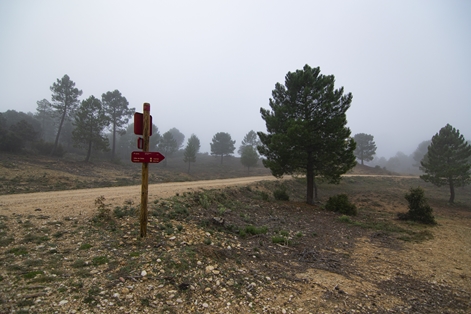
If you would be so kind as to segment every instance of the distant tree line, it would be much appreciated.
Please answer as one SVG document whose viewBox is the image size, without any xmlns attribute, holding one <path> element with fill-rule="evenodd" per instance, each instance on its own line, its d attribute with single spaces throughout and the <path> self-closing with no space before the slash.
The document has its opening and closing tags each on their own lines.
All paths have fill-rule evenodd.
<svg viewBox="0 0 471 314">
<path fill-rule="evenodd" d="M 26 113 L 9 110 L 0 114 L 0 151 L 18 153 L 24 151 L 58 157 L 62 157 L 67 153 L 84 156 L 84 161 L 88 162 L 92 157 L 105 158 L 115 161 L 120 160 L 130 160 L 131 152 L 137 150 L 137 137 L 134 133 L 134 124 L 129 121 L 135 111 L 119 90 L 109 91 L 102 94 L 100 98 L 91 95 L 87 99 L 79 100 L 83 92 L 77 88 L 75 83 L 67 74 L 51 85 L 51 100 L 44 99 L 37 101 L 36 113 Z M 177 128 L 172 128 L 161 135 L 157 126 L 152 124 L 153 134 L 150 138 L 150 151 L 160 151 L 166 158 L 162 164 L 166 167 L 168 159 L 181 156 L 182 160 L 187 163 L 189 173 L 191 163 L 195 163 L 201 146 L 199 138 L 193 133 L 184 147 L 185 137 Z M 259 143 L 258 137 L 254 131 L 250 131 L 244 140 L 238 152 L 242 156 L 241 161 L 248 170 L 256 165 L 259 159 L 256 147 Z M 222 165 L 224 156 L 231 156 L 235 149 L 235 142 L 229 133 L 219 132 L 214 135 L 211 144 L 211 154 L 221 158 Z"/>
</svg>

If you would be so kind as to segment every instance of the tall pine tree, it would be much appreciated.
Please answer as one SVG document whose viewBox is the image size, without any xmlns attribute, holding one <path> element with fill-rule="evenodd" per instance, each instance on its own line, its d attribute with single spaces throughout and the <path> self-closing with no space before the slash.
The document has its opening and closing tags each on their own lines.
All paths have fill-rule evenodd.
<svg viewBox="0 0 471 314">
<path fill-rule="evenodd" d="M 192 134 L 190 138 L 188 139 L 187 144 L 184 151 L 184 162 L 188 162 L 188 173 L 190 173 L 190 168 L 191 162 L 196 162 L 196 156 L 199 151 L 200 147 L 200 141 L 198 137 L 196 135 Z"/>
<path fill-rule="evenodd" d="M 233 154 L 235 147 L 234 145 L 236 141 L 232 139 L 229 133 L 223 132 L 219 132 L 214 135 L 211 144 L 210 142 L 211 152 L 212 155 L 221 156 L 221 164 L 222 166 L 224 154 L 225 155 L 227 156 Z"/>
<path fill-rule="evenodd" d="M 303 69 L 287 73 L 284 85 L 277 83 L 272 93 L 273 98 L 269 102 L 271 110 L 261 108 L 261 114 L 266 123 L 267 133 L 257 132 L 262 143 L 258 148 L 259 152 L 267 158 L 263 160 L 264 165 L 269 168 L 274 176 L 280 177 L 285 174 L 306 173 L 307 187 L 306 203 L 313 204 L 317 196 L 317 187 L 314 180 L 318 176 L 322 176 L 331 183 L 339 183 L 341 175 L 354 167 L 356 163 L 354 154 L 355 146 L 354 140 L 350 138 L 350 129 L 346 127 L 346 112 L 349 108 L 352 100 L 352 93 L 344 94 L 343 86 L 339 89 L 334 89 L 335 79 L 333 75 L 321 75 L 319 67 L 315 68 L 305 65 Z"/>
<path fill-rule="evenodd" d="M 128 100 L 117 90 L 112 91 L 114 92 L 109 92 L 102 94 L 102 99 L 104 110 L 110 121 L 112 136 L 112 140 L 111 159 L 115 160 L 116 140 L 116 134 L 123 135 L 127 132 L 125 128 L 130 118 L 133 114 L 135 112 L 135 108 L 128 108 L 129 104 Z"/>
<path fill-rule="evenodd" d="M 89 98 L 83 101 L 77 111 L 76 111 L 74 124 L 75 128 L 72 133 L 73 140 L 76 147 L 85 147 L 87 151 L 85 162 L 88 162 L 90 159 L 92 148 L 107 151 L 109 144 L 108 139 L 103 133 L 104 128 L 108 126 L 110 122 L 104 111 L 101 101 L 93 96 L 90 96 Z"/>
<path fill-rule="evenodd" d="M 467 143 L 463 136 L 459 131 L 454 128 L 448 123 L 446 126 L 440 129 L 439 133 L 432 137 L 431 143 L 426 154 L 421 162 L 421 169 L 425 174 L 420 177 L 425 181 L 430 182 L 436 186 L 449 185 L 450 193 L 449 203 L 453 203 L 455 198 L 455 187 L 463 186 L 471 182 L 471 145 Z"/>
<path fill-rule="evenodd" d="M 57 82 L 53 84 L 50 88 L 52 92 L 52 101 L 51 106 L 55 109 L 55 113 L 60 120 L 53 148 L 52 149 L 50 155 L 53 156 L 58 144 L 63 125 L 65 120 L 68 119 L 73 112 L 79 104 L 78 97 L 82 95 L 82 91 L 75 88 L 75 83 L 70 79 L 68 75 L 64 75 L 63 79 L 57 79 Z"/>
<path fill-rule="evenodd" d="M 363 133 L 359 133 L 354 136 L 354 139 L 356 143 L 356 148 L 354 152 L 355 156 L 360 160 L 361 160 L 361 165 L 363 165 L 365 160 L 366 162 L 373 160 L 373 157 L 376 153 L 376 147 L 377 149 L 375 142 L 373 141 L 374 137 L 372 135 Z"/>
</svg>

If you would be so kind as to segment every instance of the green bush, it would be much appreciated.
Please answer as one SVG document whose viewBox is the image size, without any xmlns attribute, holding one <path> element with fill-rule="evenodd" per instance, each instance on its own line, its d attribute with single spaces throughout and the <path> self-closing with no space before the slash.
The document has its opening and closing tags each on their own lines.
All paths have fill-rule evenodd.
<svg viewBox="0 0 471 314">
<path fill-rule="evenodd" d="M 326 209 L 330 211 L 338 212 L 345 215 L 353 216 L 357 215 L 357 210 L 355 205 L 349 202 L 348 197 L 346 194 L 339 194 L 334 196 L 330 197 L 325 206 L 325 210 Z"/>
<path fill-rule="evenodd" d="M 283 201 L 289 201 L 289 195 L 287 193 L 285 188 L 282 188 L 274 190 L 273 195 L 276 200 Z"/>
<path fill-rule="evenodd" d="M 262 200 L 267 201 L 269 200 L 269 196 L 268 193 L 264 192 L 260 192 L 260 197 L 261 195 Z"/>
<path fill-rule="evenodd" d="M 137 210 L 135 207 L 131 207 L 127 205 L 125 205 L 121 207 L 120 206 L 116 206 L 113 211 L 114 216 L 117 218 L 122 218 L 126 216 L 133 217 L 137 217 Z"/>
<path fill-rule="evenodd" d="M 415 188 L 411 188 L 409 193 L 405 195 L 405 197 L 409 204 L 409 211 L 406 213 L 399 213 L 397 217 L 401 220 L 410 220 L 427 224 L 435 224 L 436 222 L 432 213 L 432 209 L 427 203 L 424 194 L 424 190 L 420 187 Z"/>
</svg>

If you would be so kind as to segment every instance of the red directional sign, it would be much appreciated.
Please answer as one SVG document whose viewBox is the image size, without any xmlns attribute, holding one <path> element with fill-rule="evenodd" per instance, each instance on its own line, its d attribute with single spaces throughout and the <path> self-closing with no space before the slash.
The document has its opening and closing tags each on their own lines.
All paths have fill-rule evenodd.
<svg viewBox="0 0 471 314">
<path fill-rule="evenodd" d="M 165 159 L 165 158 L 161 153 L 157 152 L 156 152 L 155 152 L 133 151 L 131 157 L 131 161 L 135 163 L 158 163 Z"/>
</svg>

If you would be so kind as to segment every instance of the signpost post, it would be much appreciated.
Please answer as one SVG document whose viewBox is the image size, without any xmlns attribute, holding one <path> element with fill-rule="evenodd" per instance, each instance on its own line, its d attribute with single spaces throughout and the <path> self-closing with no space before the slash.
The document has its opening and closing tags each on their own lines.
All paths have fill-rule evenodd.
<svg viewBox="0 0 471 314">
<path fill-rule="evenodd" d="M 147 214 L 148 191 L 148 163 L 143 161 L 142 166 L 142 176 L 141 197 L 140 220 L 140 234 L 141 238 L 146 237 L 147 233 L 148 213 Z M 143 109 L 144 118 L 143 121 L 143 152 L 149 152 L 150 120 L 150 104 L 144 102 Z"/>
<path fill-rule="evenodd" d="M 131 158 L 132 162 L 142 163 L 142 178 L 141 195 L 140 218 L 140 238 L 146 237 L 147 233 L 148 214 L 147 210 L 148 196 L 148 163 L 157 163 L 163 160 L 165 157 L 158 152 L 149 152 L 149 138 L 152 134 L 152 118 L 150 115 L 150 103 L 143 103 L 143 114 L 135 113 L 134 118 L 134 122 L 135 126 L 134 130 L 135 134 L 144 136 L 138 139 L 138 148 L 143 150 L 132 152 Z"/>
</svg>

